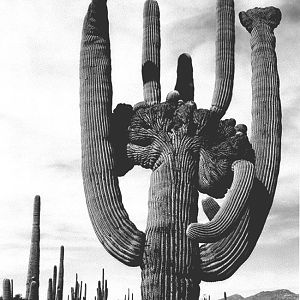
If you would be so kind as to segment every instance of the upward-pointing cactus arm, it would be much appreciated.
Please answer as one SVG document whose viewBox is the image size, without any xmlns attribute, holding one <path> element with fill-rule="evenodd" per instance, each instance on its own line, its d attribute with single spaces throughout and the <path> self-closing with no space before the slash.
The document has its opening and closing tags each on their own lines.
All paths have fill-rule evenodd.
<svg viewBox="0 0 300 300">
<path fill-rule="evenodd" d="M 82 172 L 87 205 L 89 213 L 96 235 L 108 252 L 125 264 L 132 266 L 140 265 L 144 241 L 144 233 L 140 232 L 130 220 L 126 211 L 123 206 L 117 176 L 115 170 L 116 166 L 113 155 L 113 151 L 110 140 L 112 104 L 111 63 L 109 33 L 109 27 L 106 0 L 93 0 L 89 7 L 83 27 L 80 61 L 80 96 L 82 147 Z"/>
<path fill-rule="evenodd" d="M 235 33 L 234 0 L 217 0 L 217 28 L 216 51 L 216 66 L 215 85 L 211 109 L 217 113 L 221 119 L 224 115 L 231 101 L 232 95 L 234 76 L 234 55 Z"/>
<path fill-rule="evenodd" d="M 153 104 L 160 103 L 161 99 L 160 72 L 160 49 L 161 45 L 160 32 L 160 14 L 159 7 L 157 1 L 153 0 L 147 0 L 144 5 L 143 16 L 143 35 L 142 58 L 142 74 L 143 82 L 144 100 L 147 105 L 151 105 Z"/>
<path fill-rule="evenodd" d="M 209 244 L 205 244 L 200 247 L 202 278 L 205 281 L 212 281 L 223 280 L 229 277 L 239 268 L 252 252 L 255 246 L 263 228 L 273 201 L 279 171 L 281 139 L 281 113 L 279 91 L 279 79 L 277 69 L 277 62 L 275 50 L 275 37 L 273 31 L 279 23 L 281 18 L 281 14 L 279 10 L 273 7 L 269 7 L 264 9 L 257 8 L 240 14 L 241 23 L 251 34 L 252 62 L 252 92 L 253 96 L 252 105 L 252 144 L 255 151 L 256 161 L 256 176 L 250 196 L 246 206 L 244 214 L 234 231 L 226 237 L 215 243 Z"/>
</svg>

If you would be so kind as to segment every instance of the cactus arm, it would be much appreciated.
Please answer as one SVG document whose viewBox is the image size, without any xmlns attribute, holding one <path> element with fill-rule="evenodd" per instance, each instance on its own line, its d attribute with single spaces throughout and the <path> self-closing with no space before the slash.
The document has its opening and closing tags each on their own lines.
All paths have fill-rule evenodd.
<svg viewBox="0 0 300 300">
<path fill-rule="evenodd" d="M 153 0 L 146 0 L 144 5 L 143 16 L 143 35 L 142 58 L 142 72 L 143 84 L 144 100 L 146 104 L 151 105 L 161 102 L 160 72 L 160 49 L 161 45 L 160 34 L 160 14 L 159 7 L 157 1 Z"/>
<path fill-rule="evenodd" d="M 253 184 L 254 174 L 254 168 L 253 163 L 243 160 L 233 162 L 232 167 L 234 174 L 232 185 L 226 196 L 225 203 L 221 208 L 213 219 L 209 222 L 204 224 L 198 223 L 193 223 L 188 226 L 187 231 L 187 236 L 192 240 L 199 242 L 214 242 L 219 240 L 229 232 L 242 215 L 246 202 L 248 199 Z"/>
<path fill-rule="evenodd" d="M 253 99 L 252 108 L 252 124 L 251 141 L 256 157 L 256 178 L 264 185 L 270 196 L 269 202 L 272 202 L 274 195 L 278 177 L 281 152 L 281 109 L 279 89 L 279 79 L 277 67 L 277 59 L 275 50 L 276 40 L 273 31 L 278 25 L 281 19 L 281 13 L 279 9 L 273 7 L 269 7 L 264 9 L 256 9 L 240 13 L 241 22 L 251 34 L 250 44 L 252 51 L 252 95 Z"/>
<path fill-rule="evenodd" d="M 275 50 L 275 37 L 273 31 L 278 25 L 281 18 L 281 14 L 279 10 L 273 7 L 269 7 L 264 9 L 256 8 L 240 14 L 241 22 L 251 34 L 252 62 L 252 99 L 252 144 L 255 151 L 256 159 L 256 176 L 250 196 L 243 216 L 237 227 L 225 238 L 215 243 L 204 244 L 200 248 L 202 276 L 200 277 L 205 281 L 215 281 L 227 279 L 238 269 L 251 254 L 263 229 L 267 217 L 273 201 L 279 170 L 280 156 L 281 132 L 281 113 L 279 91 L 279 80 L 277 68 L 277 62 Z"/>
<path fill-rule="evenodd" d="M 181 97 L 181 99 L 185 102 L 190 101 L 194 101 L 194 88 L 193 71 L 192 60 L 190 55 L 186 53 L 184 53 L 179 56 L 177 66 L 177 79 L 176 83 L 175 88 L 179 93 Z"/>
<path fill-rule="evenodd" d="M 38 294 L 39 282 L 39 276 L 40 254 L 40 208 L 41 204 L 40 200 L 40 196 L 35 196 L 34 200 L 33 211 L 33 217 L 32 234 L 31 239 L 30 254 L 28 268 L 26 286 L 26 299 L 28 299 L 30 291 L 30 289 L 32 278 L 36 278 L 35 279 L 37 286 L 37 292 Z"/>
<path fill-rule="evenodd" d="M 111 69 L 109 30 L 106 1 L 102 0 L 94 0 L 91 4 L 84 22 L 80 60 L 80 82 L 82 145 L 82 169 L 84 186 L 88 210 L 96 235 L 108 252 L 125 264 L 133 266 L 139 265 L 142 254 L 144 239 L 144 234 L 136 229 L 123 206 L 118 181 L 115 170 L 115 164 L 110 139 L 110 123 L 112 100 Z"/>
<path fill-rule="evenodd" d="M 234 77 L 234 47 L 235 41 L 234 4 L 234 0 L 217 0 L 217 28 L 216 51 L 216 72 L 215 85 L 212 102 L 211 110 L 216 112 L 221 119 L 223 117 L 231 101 Z"/>
</svg>

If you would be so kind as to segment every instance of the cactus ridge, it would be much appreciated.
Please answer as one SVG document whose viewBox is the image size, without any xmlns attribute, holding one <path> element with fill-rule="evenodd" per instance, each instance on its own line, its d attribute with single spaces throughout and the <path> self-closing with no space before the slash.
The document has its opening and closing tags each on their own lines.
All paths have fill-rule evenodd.
<svg viewBox="0 0 300 300">
<path fill-rule="evenodd" d="M 231 101 L 232 95 L 234 76 L 234 59 L 235 33 L 234 0 L 217 0 L 217 26 L 216 49 L 216 74 L 214 92 L 211 106 L 211 110 L 216 111 L 221 119 L 223 117 Z"/>
<path fill-rule="evenodd" d="M 160 14 L 159 7 L 157 1 L 153 0 L 147 0 L 144 5 L 143 16 L 143 35 L 142 58 L 142 75 L 143 83 L 144 99 L 145 103 L 150 105 L 161 102 L 160 72 L 160 49 L 161 45 L 160 34 Z"/>
<path fill-rule="evenodd" d="M 254 18 L 263 18 L 263 21 L 259 19 L 251 23 L 255 26 L 251 29 L 252 69 L 252 130 L 251 141 L 255 154 L 256 159 L 255 166 L 255 180 L 245 210 L 244 214 L 235 230 L 226 237 L 215 243 L 205 244 L 200 247 L 202 277 L 204 281 L 214 281 L 227 279 L 239 268 L 252 252 L 255 246 L 263 228 L 273 201 L 279 172 L 281 141 L 281 112 L 279 92 L 279 80 L 277 68 L 277 62 L 275 50 L 275 37 L 273 32 L 273 28 L 266 24 L 267 18 L 275 18 L 268 21 L 271 24 L 277 24 L 279 19 L 279 14 L 277 8 L 274 13 L 270 13 L 270 9 L 255 9 L 246 12 Z"/>
<path fill-rule="evenodd" d="M 83 27 L 80 71 L 81 77 L 81 114 L 83 158 L 82 163 L 83 177 L 88 209 L 95 232 L 100 241 L 109 253 L 127 265 L 134 266 L 140 265 L 144 242 L 144 234 L 138 230 L 130 220 L 126 211 L 123 206 L 116 171 L 116 163 L 113 158 L 113 151 L 109 137 L 111 133 L 111 123 L 109 119 L 111 115 L 112 97 L 109 30 L 106 1 L 91 2 Z M 93 120 L 95 116 L 99 116 L 98 121 Z"/>
<path fill-rule="evenodd" d="M 204 212 L 209 220 L 212 220 L 219 210 L 220 208 L 219 204 L 211 197 L 208 197 L 202 200 L 202 207 Z"/>
<path fill-rule="evenodd" d="M 190 55 L 184 54 L 178 59 L 176 90 L 168 94 L 166 102 L 160 103 L 160 20 L 158 4 L 153 0 L 147 0 L 144 6 L 142 70 L 144 101 L 134 106 L 119 105 L 112 115 L 112 95 L 109 27 L 105 0 L 93 0 L 84 22 L 82 41 L 80 69 L 82 148 L 82 171 L 87 204 L 90 216 L 96 235 L 107 251 L 122 262 L 130 266 L 142 266 L 142 299 L 196 299 L 199 295 L 198 282 L 223 280 L 231 276 L 250 255 L 262 230 L 273 200 L 279 171 L 281 127 L 281 114 L 279 94 L 279 82 L 275 49 L 276 42 L 273 30 L 280 22 L 281 12 L 273 8 L 251 10 L 240 14 L 241 22 L 251 34 L 252 62 L 252 132 L 250 145 L 247 135 L 247 127 L 242 124 L 237 125 L 233 119 L 221 120 L 229 106 L 232 96 L 234 73 L 234 49 L 235 37 L 233 0 L 217 0 L 216 76 L 214 93 L 210 110 L 197 109 L 194 99 L 193 67 Z M 117 176 L 126 174 L 135 164 L 152 170 L 149 198 L 149 211 L 146 233 L 140 232 L 131 221 L 123 206 Z M 225 204 L 220 208 L 211 200 L 212 206 L 207 209 L 210 222 L 197 225 L 198 191 L 216 198 L 222 198 L 227 192 Z M 96 299 L 102 297 L 103 281 L 99 283 Z M 72 297 L 78 294 L 78 279 L 72 291 Z M 198 247 L 194 240 L 206 243 Z"/>
</svg>

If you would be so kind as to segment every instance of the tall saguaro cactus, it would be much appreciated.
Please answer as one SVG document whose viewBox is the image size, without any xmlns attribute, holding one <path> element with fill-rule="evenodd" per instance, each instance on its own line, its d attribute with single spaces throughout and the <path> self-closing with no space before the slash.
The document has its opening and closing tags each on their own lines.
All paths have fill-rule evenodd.
<svg viewBox="0 0 300 300">
<path fill-rule="evenodd" d="M 64 279 L 64 246 L 61 246 L 60 251 L 60 260 L 59 269 L 57 285 L 56 299 L 58 300 L 62 300 L 63 299 L 63 295 Z"/>
<path fill-rule="evenodd" d="M 234 119 L 221 120 L 230 104 L 232 94 L 234 74 L 234 0 L 217 0 L 216 81 L 210 110 L 198 109 L 194 100 L 194 85 L 192 60 L 188 54 L 182 54 L 178 60 L 176 89 L 167 95 L 166 102 L 160 103 L 160 32 L 158 3 L 154 0 L 147 0 L 144 7 L 142 72 L 144 92 L 144 101 L 133 108 L 127 105 L 120 105 L 112 112 L 111 62 L 107 8 L 105 0 L 93 0 L 84 21 L 81 50 L 80 77 L 82 152 L 82 172 L 88 210 L 97 236 L 109 253 L 129 266 L 140 266 L 142 273 L 142 299 L 199 299 L 199 282 L 223 280 L 231 276 L 250 255 L 259 237 L 273 200 L 279 168 L 280 154 L 281 120 L 278 77 L 276 65 L 274 29 L 280 22 L 280 11 L 274 8 L 254 9 L 240 15 L 242 23 L 251 33 L 253 80 L 252 134 L 250 143 L 247 136 L 247 127 L 241 124 L 237 125 Z M 135 164 L 152 170 L 150 183 L 147 226 L 145 234 L 137 230 L 123 207 L 117 176 L 125 173 Z M 202 205 L 210 221 L 204 224 L 197 223 L 199 191 L 210 196 Z M 225 196 L 224 204 L 220 207 L 212 197 L 221 198 Z M 198 242 L 205 243 L 199 247 Z"/>
<path fill-rule="evenodd" d="M 40 208 L 41 204 L 40 200 L 40 196 L 35 196 L 34 200 L 33 211 L 33 220 L 32 231 L 29 262 L 28 268 L 26 286 L 26 299 L 28 299 L 29 298 L 31 282 L 33 281 L 33 277 L 36 283 L 36 287 L 37 291 L 36 294 L 38 299 L 39 277 L 40 254 Z"/>
</svg>

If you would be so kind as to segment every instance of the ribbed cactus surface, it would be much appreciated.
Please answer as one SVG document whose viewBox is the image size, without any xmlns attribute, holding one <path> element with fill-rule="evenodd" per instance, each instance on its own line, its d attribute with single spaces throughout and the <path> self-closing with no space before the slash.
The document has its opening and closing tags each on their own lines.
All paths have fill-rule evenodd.
<svg viewBox="0 0 300 300">
<path fill-rule="evenodd" d="M 208 197 L 202 200 L 202 207 L 204 212 L 209 220 L 212 220 L 219 210 L 220 208 L 219 204 L 211 197 Z"/>
<path fill-rule="evenodd" d="M 80 60 L 80 84 L 82 143 L 82 167 L 84 187 L 88 209 L 93 226 L 97 236 L 109 253 L 127 265 L 140 265 L 144 243 L 144 234 L 136 229 L 123 206 L 118 181 L 115 170 L 116 166 L 114 161 L 112 145 L 109 138 L 111 133 L 111 115 L 112 97 L 109 29 L 108 23 L 106 1 L 102 0 L 94 0 L 91 4 L 84 22 Z"/>
<path fill-rule="evenodd" d="M 32 231 L 31 240 L 30 253 L 26 285 L 26 298 L 28 299 L 29 298 L 30 288 L 32 280 L 33 277 L 36 283 L 36 287 L 34 287 L 38 290 L 36 292 L 38 298 L 39 278 L 40 253 L 40 211 L 41 205 L 40 196 L 35 196 L 34 200 L 33 211 L 33 218 Z"/>
<path fill-rule="evenodd" d="M 274 30 L 279 24 L 281 17 L 279 9 L 269 7 L 264 9 L 256 8 L 240 14 L 241 22 L 251 34 L 250 42 L 252 51 L 251 59 L 252 65 L 252 128 L 251 142 L 255 152 L 255 180 L 242 218 L 235 230 L 225 238 L 216 243 L 210 244 L 205 244 L 200 247 L 202 276 L 207 281 L 223 280 L 229 277 L 239 268 L 252 252 L 263 228 L 273 200 L 278 176 L 280 160 L 281 130 L 281 114 L 279 90 L 279 82 L 275 49 L 275 41 Z"/>
<path fill-rule="evenodd" d="M 215 242 L 226 236 L 230 232 L 241 216 L 253 186 L 254 174 L 254 167 L 252 163 L 248 161 L 240 160 L 233 163 L 234 176 L 230 190 L 226 194 L 225 204 L 221 208 L 213 219 L 209 223 L 201 224 L 198 223 L 192 224 L 188 227 L 187 232 L 188 237 L 199 242 Z"/>
<path fill-rule="evenodd" d="M 82 170 L 87 204 L 91 220 L 97 236 L 108 252 L 125 264 L 132 266 L 140 266 L 142 271 L 142 299 L 188 300 L 199 299 L 199 281 L 215 281 L 225 279 L 232 275 L 251 253 L 261 232 L 273 199 L 279 168 L 281 123 L 278 74 L 276 65 L 274 29 L 278 24 L 278 11 L 273 8 L 264 10 L 256 9 L 241 15 L 241 19 L 251 34 L 253 78 L 253 109 L 252 146 L 247 138 L 247 127 L 241 124 L 237 125 L 234 119 L 221 120 L 231 102 L 234 73 L 234 0 L 217 0 L 216 79 L 211 110 L 198 109 L 194 101 L 194 85 L 192 59 L 185 53 L 178 58 L 176 89 L 168 94 L 166 102 L 160 103 L 160 31 L 158 2 L 147 0 L 144 7 L 142 72 L 144 88 L 144 102 L 133 107 L 120 105 L 111 113 L 112 93 L 109 32 L 106 0 L 93 0 L 84 22 L 80 66 L 82 149 Z M 149 194 L 147 227 L 145 234 L 137 230 L 124 209 L 118 183 L 119 165 L 127 163 L 131 166 L 138 165 L 152 170 Z M 220 208 L 213 199 L 204 206 L 210 222 L 201 225 L 197 223 L 199 192 L 218 198 L 227 197 Z M 98 283 L 96 300 L 105 297 L 105 282 Z M 78 294 L 78 280 L 72 291 L 72 297 Z M 207 243 L 198 247 L 198 241 Z M 123 151 L 120 155 L 120 144 Z"/>
<path fill-rule="evenodd" d="M 151 105 L 160 102 L 161 98 L 160 75 L 160 49 L 161 45 L 160 34 L 160 14 L 158 5 L 157 1 L 153 0 L 146 0 L 144 5 L 143 18 L 143 35 L 142 58 L 142 71 L 143 83 L 144 99 L 145 103 Z"/>
<path fill-rule="evenodd" d="M 225 113 L 231 101 L 234 77 L 234 56 L 235 34 L 234 0 L 217 0 L 217 26 L 216 49 L 216 72 L 215 85 L 211 109 L 217 113 L 221 118 Z"/>
</svg>

